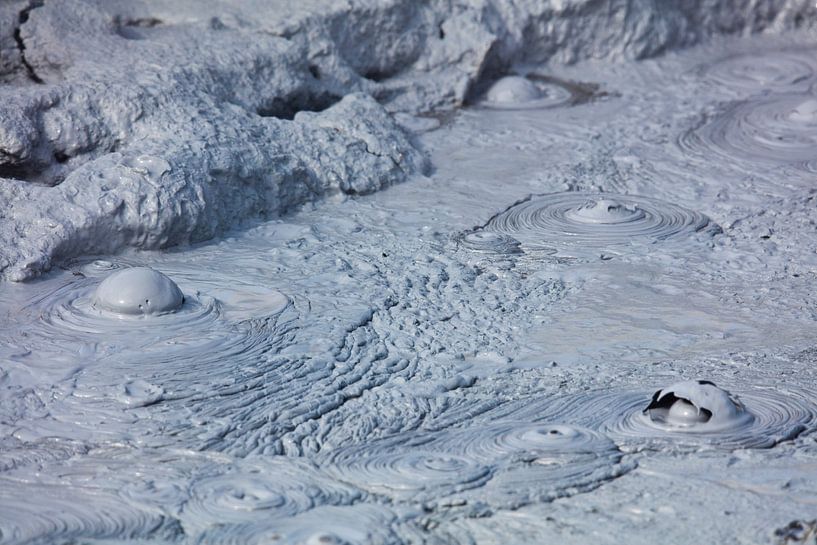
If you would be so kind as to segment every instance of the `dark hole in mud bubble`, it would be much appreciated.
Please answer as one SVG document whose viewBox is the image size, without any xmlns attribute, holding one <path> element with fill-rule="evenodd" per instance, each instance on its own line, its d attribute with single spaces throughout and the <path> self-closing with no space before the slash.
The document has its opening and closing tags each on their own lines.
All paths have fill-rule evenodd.
<svg viewBox="0 0 817 545">
<path fill-rule="evenodd" d="M 709 423 L 715 416 L 717 421 L 726 422 L 740 419 L 744 411 L 743 406 L 730 396 L 728 392 L 719 388 L 710 381 L 699 380 L 682 382 L 658 391 L 654 394 L 650 403 L 643 411 L 655 423 L 672 427 L 687 428 Z"/>
</svg>

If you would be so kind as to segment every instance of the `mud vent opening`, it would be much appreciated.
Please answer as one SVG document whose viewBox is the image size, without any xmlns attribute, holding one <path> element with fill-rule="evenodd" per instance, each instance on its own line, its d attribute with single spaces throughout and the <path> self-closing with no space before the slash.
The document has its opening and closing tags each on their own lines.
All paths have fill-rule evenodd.
<svg viewBox="0 0 817 545">
<path fill-rule="evenodd" d="M 299 111 L 320 112 L 330 107 L 339 101 L 340 97 L 334 95 L 326 94 L 320 96 L 290 97 L 284 98 L 280 97 L 276 97 L 264 104 L 256 110 L 257 114 L 262 117 L 272 117 L 280 119 L 292 120 Z"/>
</svg>

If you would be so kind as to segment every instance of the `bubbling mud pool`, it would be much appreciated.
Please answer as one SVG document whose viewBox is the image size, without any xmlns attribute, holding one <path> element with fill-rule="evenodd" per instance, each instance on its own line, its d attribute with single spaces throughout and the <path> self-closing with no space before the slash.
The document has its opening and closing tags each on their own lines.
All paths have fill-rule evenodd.
<svg viewBox="0 0 817 545">
<path fill-rule="evenodd" d="M 172 250 L 75 258 L 32 284 L 0 286 L 0 543 L 108 542 L 207 543 L 612 543 L 625 537 L 634 543 L 767 542 L 793 521 L 810 519 L 817 454 L 815 372 L 814 217 L 808 185 L 815 69 L 807 34 L 799 44 L 749 40 L 720 44 L 717 55 L 695 49 L 659 60 L 517 70 L 528 77 L 501 79 L 474 104 L 453 114 L 403 123 L 429 154 L 436 171 L 374 195 L 328 200 L 209 243 Z M 596 82 L 594 100 L 568 82 Z"/>
</svg>

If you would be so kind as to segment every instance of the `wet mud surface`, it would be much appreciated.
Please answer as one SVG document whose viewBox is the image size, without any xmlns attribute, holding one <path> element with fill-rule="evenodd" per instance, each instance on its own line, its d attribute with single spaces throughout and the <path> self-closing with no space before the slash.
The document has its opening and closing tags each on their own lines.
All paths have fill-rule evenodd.
<svg viewBox="0 0 817 545">
<path fill-rule="evenodd" d="M 811 34 L 795 33 L 783 38 L 732 39 L 651 60 L 615 63 L 588 61 L 552 70 L 531 101 L 518 92 L 495 93 L 493 103 L 523 99 L 520 108 L 475 102 L 436 123 L 415 122 L 417 146 L 428 154 L 433 171 L 369 196 L 336 195 L 278 220 L 265 222 L 192 247 L 76 257 L 31 283 L 0 285 L 0 543 L 143 542 L 180 543 L 620 543 L 785 543 L 813 535 L 817 482 L 816 316 L 817 42 Z M 130 267 L 151 267 L 167 277 L 150 277 L 123 308 L 101 284 Z M 588 82 L 596 94 L 578 102 L 545 88 L 555 82 Z M 545 73 L 545 68 L 520 66 L 517 74 Z M 139 308 L 144 293 L 159 306 Z"/>
</svg>

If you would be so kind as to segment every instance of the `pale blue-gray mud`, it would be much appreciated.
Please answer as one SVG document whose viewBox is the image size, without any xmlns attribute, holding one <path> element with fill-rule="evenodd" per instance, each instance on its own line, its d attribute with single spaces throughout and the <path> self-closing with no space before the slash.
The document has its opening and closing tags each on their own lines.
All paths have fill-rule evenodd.
<svg viewBox="0 0 817 545">
<path fill-rule="evenodd" d="M 816 6 L 796 1 L 699 1 L 675 7 L 658 2 L 419 2 L 375 0 L 252 3 L 60 1 L 0 5 L 0 267 L 6 280 L 0 282 L 0 543 L 347 543 L 793 543 L 814 532 L 817 480 L 817 294 L 817 45 Z"/>
</svg>

